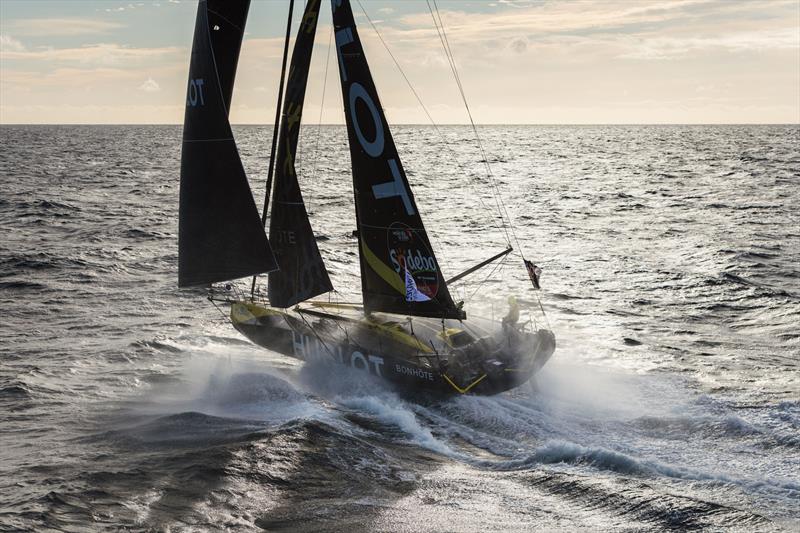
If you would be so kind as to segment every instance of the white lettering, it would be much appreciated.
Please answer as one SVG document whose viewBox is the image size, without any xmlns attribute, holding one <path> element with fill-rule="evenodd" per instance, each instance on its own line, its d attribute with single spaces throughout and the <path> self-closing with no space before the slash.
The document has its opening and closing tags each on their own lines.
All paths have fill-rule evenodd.
<svg viewBox="0 0 800 533">
<path fill-rule="evenodd" d="M 404 252 L 400 248 L 399 253 L 401 254 L 398 258 L 398 249 L 391 249 L 389 255 L 392 263 L 396 272 L 400 273 L 403 269 L 407 269 L 412 272 L 425 271 L 437 272 L 437 265 L 432 257 L 424 255 L 422 251 L 418 249 L 413 251 L 408 250 Z"/>
<path fill-rule="evenodd" d="M 399 273 L 400 272 L 402 268 L 396 257 L 397 254 L 395 249 L 391 249 L 390 254 L 390 259 L 393 265 L 394 265 L 395 271 Z"/>
<path fill-rule="evenodd" d="M 355 132 L 363 149 L 373 158 L 381 155 L 384 148 L 384 132 L 382 122 L 376 106 L 364 87 L 360 84 L 355 82 L 350 85 L 349 96 L 349 100 L 350 112 Z M 375 128 L 375 140 L 369 141 L 364 137 L 363 132 L 356 113 L 356 102 L 359 98 L 367 105 Z"/>
<path fill-rule="evenodd" d="M 423 370 L 419 368 L 413 368 L 405 366 L 399 364 L 395 364 L 395 369 L 397 373 L 403 374 L 415 377 L 422 379 L 426 379 L 430 381 L 434 380 L 433 373 Z"/>
<path fill-rule="evenodd" d="M 392 181 L 371 186 L 376 199 L 380 199 L 400 196 L 402 200 L 408 215 L 414 215 L 415 211 L 407 190 L 404 185 L 397 163 L 394 159 L 389 159 L 388 163 L 392 173 L 393 179 Z M 358 129 L 356 135 L 360 135 Z"/>
<path fill-rule="evenodd" d="M 384 363 L 384 359 L 381 357 L 370 355 L 369 354 L 368 358 L 371 363 L 373 363 L 374 372 L 376 376 L 382 377 L 381 368 Z"/>
<path fill-rule="evenodd" d="M 292 330 L 292 343 L 294 355 L 299 358 L 308 361 L 314 360 L 329 361 L 333 359 L 343 364 L 348 364 L 353 368 L 382 377 L 382 370 L 384 363 L 384 357 L 372 355 L 365 355 L 359 351 L 353 351 L 348 358 L 344 353 L 341 345 L 329 346 L 319 339 L 300 334 Z"/>
<path fill-rule="evenodd" d="M 351 367 L 356 368 L 360 370 L 364 370 L 369 371 L 368 363 L 366 359 L 362 353 L 358 351 L 354 351 L 351 355 L 350 359 L 350 363 Z M 356 365 L 356 360 L 361 362 L 360 366 Z"/>
<path fill-rule="evenodd" d="M 336 32 L 335 36 L 337 49 L 338 59 L 342 80 L 344 82 L 348 80 L 347 73 L 345 67 L 341 48 L 345 45 L 353 42 L 354 40 L 351 28 L 345 28 Z M 336 8 L 336 5 L 334 5 L 334 12 Z"/>
<path fill-rule="evenodd" d="M 205 79 L 200 78 L 196 79 L 190 79 L 187 102 L 187 106 L 195 107 L 199 100 L 199 105 L 204 106 L 204 94 L 203 90 L 204 80 Z"/>
</svg>

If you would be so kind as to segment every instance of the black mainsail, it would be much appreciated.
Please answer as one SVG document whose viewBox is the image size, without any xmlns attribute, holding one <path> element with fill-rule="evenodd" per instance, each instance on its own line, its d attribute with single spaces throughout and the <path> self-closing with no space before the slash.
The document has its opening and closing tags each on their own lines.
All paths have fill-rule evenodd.
<svg viewBox="0 0 800 533">
<path fill-rule="evenodd" d="M 332 0 L 333 19 L 352 165 L 364 308 L 367 312 L 376 311 L 431 317 L 461 319 L 466 318 L 463 310 L 453 302 L 423 224 L 386 120 L 355 25 L 349 0 Z"/>
<path fill-rule="evenodd" d="M 262 225 L 238 152 L 228 118 L 236 71 L 250 0 L 199 0 L 191 58 L 182 147 L 179 228 L 179 287 L 203 285 L 275 270 L 277 265 Z"/>
<path fill-rule="evenodd" d="M 306 7 L 292 54 L 278 143 L 278 155 L 270 220 L 269 239 L 275 253 L 280 270 L 269 273 L 268 293 L 270 305 L 282 309 L 332 290 L 332 285 L 318 248 L 305 206 L 296 174 L 295 164 L 301 119 L 321 0 L 309 0 Z"/>
</svg>

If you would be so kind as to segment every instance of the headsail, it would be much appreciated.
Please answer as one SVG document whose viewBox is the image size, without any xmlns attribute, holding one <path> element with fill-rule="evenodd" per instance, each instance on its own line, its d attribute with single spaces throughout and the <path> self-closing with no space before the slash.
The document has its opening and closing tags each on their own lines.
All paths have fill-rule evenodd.
<svg viewBox="0 0 800 533">
<path fill-rule="evenodd" d="M 292 56 L 279 136 L 277 164 L 270 222 L 269 238 L 281 270 L 270 272 L 268 289 L 270 305 L 285 308 L 333 289 L 317 245 L 300 190 L 294 163 L 298 142 L 301 118 L 321 0 L 309 0 L 307 4 L 295 44 Z"/>
<path fill-rule="evenodd" d="M 349 0 L 332 0 L 334 26 L 352 165 L 361 265 L 363 301 L 366 311 L 379 311 L 421 316 L 463 319 L 465 314 L 453 301 L 434 254 L 401 163 L 380 103 L 355 25 Z M 428 300 L 406 288 L 412 286 Z M 407 274 L 413 279 L 406 283 Z"/>
<path fill-rule="evenodd" d="M 236 146 L 228 118 L 236 70 L 250 0 L 199 0 L 191 59 L 182 148 L 179 229 L 179 286 L 203 285 L 275 270 L 277 265 L 263 229 Z"/>
</svg>

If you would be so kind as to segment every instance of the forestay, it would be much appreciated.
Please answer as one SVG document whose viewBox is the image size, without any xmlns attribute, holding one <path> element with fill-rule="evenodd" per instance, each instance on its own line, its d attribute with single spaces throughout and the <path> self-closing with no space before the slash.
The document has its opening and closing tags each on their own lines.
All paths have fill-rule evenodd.
<svg viewBox="0 0 800 533">
<path fill-rule="evenodd" d="M 270 220 L 269 238 L 281 270 L 270 272 L 268 290 L 270 306 L 285 308 L 333 289 L 311 227 L 297 178 L 295 164 L 301 119 L 321 0 L 310 0 L 307 4 L 293 50 L 279 136 L 277 164 Z"/>
<path fill-rule="evenodd" d="M 423 224 L 379 100 L 356 28 L 349 0 L 332 0 L 334 29 L 351 157 L 358 231 L 363 300 L 366 312 L 379 311 L 420 316 L 464 319 L 466 314 L 453 302 Z"/>
<path fill-rule="evenodd" d="M 182 147 L 179 228 L 179 286 L 203 285 L 275 270 L 277 265 L 262 226 L 237 149 L 228 118 L 236 70 L 250 0 L 200 0 L 198 8 L 191 58 Z"/>
</svg>

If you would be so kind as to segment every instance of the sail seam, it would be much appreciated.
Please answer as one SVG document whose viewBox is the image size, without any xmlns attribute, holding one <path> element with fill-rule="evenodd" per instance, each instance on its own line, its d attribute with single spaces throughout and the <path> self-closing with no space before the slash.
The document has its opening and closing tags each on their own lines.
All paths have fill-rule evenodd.
<svg viewBox="0 0 800 533">
<path fill-rule="evenodd" d="M 230 141 L 234 141 L 236 140 L 232 137 L 227 137 L 229 138 L 221 138 L 199 139 L 183 139 L 182 141 L 183 143 L 204 142 L 217 142 Z"/>
<path fill-rule="evenodd" d="M 226 22 L 243 33 L 243 28 L 237 25 L 232 22 L 227 18 L 218 12 L 214 10 L 207 8 L 207 12 L 213 13 Z"/>
<path fill-rule="evenodd" d="M 220 99 L 228 124 L 228 129 L 232 131 L 230 127 L 228 110 L 222 90 L 222 85 L 219 76 L 219 70 L 217 65 L 213 43 L 209 26 L 208 14 L 209 10 L 207 5 L 206 7 L 205 25 L 209 46 L 210 54 L 214 68 L 214 73 L 216 80 L 218 90 L 220 94 Z"/>
<path fill-rule="evenodd" d="M 361 227 L 365 227 L 375 229 L 393 229 L 392 227 L 388 226 L 379 226 L 362 223 L 358 225 Z M 408 230 L 409 229 L 416 231 L 425 231 L 425 227 L 414 227 L 408 226 Z"/>
</svg>

